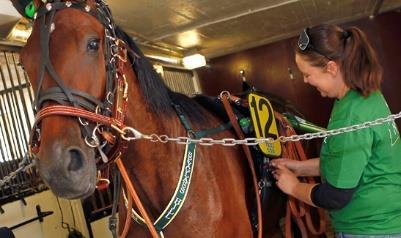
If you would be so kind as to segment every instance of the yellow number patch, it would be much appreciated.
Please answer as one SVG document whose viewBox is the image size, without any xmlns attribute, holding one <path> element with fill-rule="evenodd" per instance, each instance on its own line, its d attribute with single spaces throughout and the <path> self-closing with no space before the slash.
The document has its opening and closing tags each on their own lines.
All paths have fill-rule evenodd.
<svg viewBox="0 0 401 238">
<path fill-rule="evenodd" d="M 278 132 L 274 112 L 270 103 L 267 99 L 259 95 L 252 93 L 248 94 L 248 99 L 250 110 L 251 116 L 255 132 L 257 138 L 269 138 L 278 139 Z M 281 155 L 281 145 L 279 141 L 275 141 L 274 143 L 269 143 L 267 142 L 259 144 L 259 147 L 264 154 L 272 157 L 276 157 Z"/>
</svg>

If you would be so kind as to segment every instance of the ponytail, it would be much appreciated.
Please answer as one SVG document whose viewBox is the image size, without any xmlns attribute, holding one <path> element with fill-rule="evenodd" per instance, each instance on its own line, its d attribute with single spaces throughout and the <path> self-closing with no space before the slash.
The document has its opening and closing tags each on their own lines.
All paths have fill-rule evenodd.
<svg viewBox="0 0 401 238">
<path fill-rule="evenodd" d="M 346 85 L 360 92 L 364 97 L 368 96 L 372 92 L 380 89 L 380 85 L 382 80 L 382 69 L 379 63 L 375 52 L 364 33 L 359 29 L 355 27 L 352 27 L 343 32 L 347 32 L 348 36 L 345 40 L 344 45 L 344 50 L 342 59 L 340 63 Z"/>
</svg>

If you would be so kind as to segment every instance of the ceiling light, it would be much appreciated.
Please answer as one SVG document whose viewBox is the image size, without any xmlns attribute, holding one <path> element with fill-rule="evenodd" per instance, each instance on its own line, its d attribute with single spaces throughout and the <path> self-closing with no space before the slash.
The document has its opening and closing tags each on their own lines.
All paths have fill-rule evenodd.
<svg viewBox="0 0 401 238">
<path fill-rule="evenodd" d="M 177 39 L 180 46 L 186 48 L 192 48 L 198 45 L 200 45 L 201 41 L 200 34 L 196 31 L 198 30 L 190 30 L 192 31 L 187 31 L 179 34 Z"/>
<path fill-rule="evenodd" d="M 201 67 L 206 65 L 206 60 L 204 56 L 198 53 L 196 54 L 192 54 L 194 55 L 187 56 L 183 58 L 183 64 L 185 68 L 189 69 L 193 69 Z"/>
<path fill-rule="evenodd" d="M 12 41 L 16 41 L 26 43 L 32 31 L 32 28 L 27 20 L 23 18 L 21 18 L 10 32 L 7 37 L 7 40 Z"/>
</svg>

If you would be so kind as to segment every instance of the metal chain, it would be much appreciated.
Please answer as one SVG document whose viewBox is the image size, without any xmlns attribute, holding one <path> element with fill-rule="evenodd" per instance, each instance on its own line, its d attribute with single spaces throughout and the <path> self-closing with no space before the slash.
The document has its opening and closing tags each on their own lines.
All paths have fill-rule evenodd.
<svg viewBox="0 0 401 238">
<path fill-rule="evenodd" d="M 28 158 L 30 157 L 26 156 L 24 158 L 19 164 L 17 169 L 6 176 L 2 179 L 0 181 L 0 188 L 3 186 L 18 175 L 19 174 L 17 173 L 29 171 L 28 170 L 36 165 L 36 161 L 34 160 L 33 159 L 30 163 L 28 160 Z"/>
<path fill-rule="evenodd" d="M 148 140 L 152 142 L 158 142 L 163 143 L 174 142 L 178 144 L 184 144 L 195 143 L 206 146 L 217 145 L 229 146 L 242 145 L 242 144 L 250 146 L 256 145 L 262 143 L 273 143 L 277 141 L 284 142 L 292 141 L 309 140 L 316 138 L 325 138 L 331 136 L 337 135 L 367 128 L 382 124 L 387 122 L 391 122 L 396 119 L 401 118 L 401 111 L 397 114 L 392 114 L 387 117 L 365 122 L 363 123 L 341 128 L 321 132 L 311 133 L 307 133 L 300 135 L 294 135 L 286 137 L 285 136 L 281 136 L 276 139 L 270 138 L 246 138 L 242 140 L 238 139 L 230 138 L 217 139 L 207 138 L 202 138 L 196 139 L 189 137 L 185 136 L 175 137 L 170 137 L 166 135 L 151 134 L 149 135 L 143 134 L 137 130 L 131 127 L 126 127 L 116 130 L 121 133 L 123 139 L 129 141 L 144 139 Z"/>
<path fill-rule="evenodd" d="M 154 142 L 166 143 L 170 142 L 174 142 L 178 144 L 183 144 L 195 143 L 206 146 L 217 145 L 229 146 L 242 145 L 242 144 L 250 146 L 256 145 L 262 143 L 272 143 L 278 141 L 282 142 L 306 140 L 310 140 L 316 138 L 324 138 L 367 128 L 382 124 L 388 122 L 392 122 L 396 119 L 401 118 L 401 111 L 397 114 L 392 114 L 387 117 L 365 122 L 363 123 L 341 128 L 320 132 L 302 134 L 304 135 L 281 136 L 276 139 L 270 138 L 247 138 L 243 139 L 225 138 L 221 139 L 205 138 L 194 139 L 186 136 L 174 137 L 170 137 L 166 135 L 162 135 L 154 134 L 146 135 L 131 127 L 124 127 L 123 129 L 113 126 L 114 129 L 119 132 L 124 140 L 130 141 L 144 139 Z M 25 172 L 36 165 L 34 160 L 30 163 L 28 163 L 28 156 L 25 156 L 23 160 L 19 164 L 18 169 L 3 178 L 0 182 L 0 187 L 7 183 L 12 179 L 16 177 L 18 173 L 23 171 Z"/>
</svg>

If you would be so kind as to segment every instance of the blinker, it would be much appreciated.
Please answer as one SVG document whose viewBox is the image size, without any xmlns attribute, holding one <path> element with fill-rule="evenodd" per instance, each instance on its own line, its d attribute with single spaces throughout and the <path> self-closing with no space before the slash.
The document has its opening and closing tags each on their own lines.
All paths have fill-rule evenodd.
<svg viewBox="0 0 401 238">
<path fill-rule="evenodd" d="M 33 18 L 36 11 L 35 7 L 33 3 L 33 1 L 32 1 L 27 5 L 25 7 L 25 15 L 26 17 L 31 19 Z"/>
</svg>

